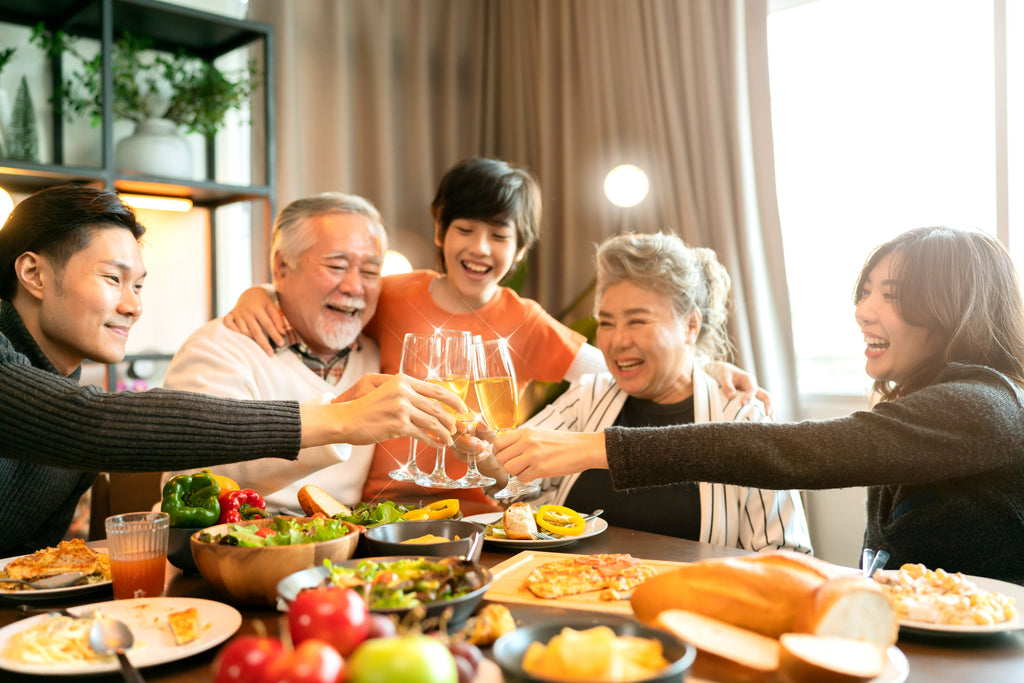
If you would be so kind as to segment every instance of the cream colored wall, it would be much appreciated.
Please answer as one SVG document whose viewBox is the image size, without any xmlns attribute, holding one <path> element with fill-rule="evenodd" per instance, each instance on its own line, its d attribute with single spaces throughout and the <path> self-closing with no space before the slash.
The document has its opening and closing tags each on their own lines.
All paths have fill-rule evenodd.
<svg viewBox="0 0 1024 683">
<path fill-rule="evenodd" d="M 812 541 L 816 556 L 836 564 L 855 567 L 859 566 L 861 545 L 865 523 L 865 507 L 866 489 L 862 487 L 847 488 L 806 492 L 807 511 Z M 846 415 L 870 407 L 867 398 L 860 398 L 825 396 L 801 397 L 802 419 L 824 419 Z"/>
</svg>

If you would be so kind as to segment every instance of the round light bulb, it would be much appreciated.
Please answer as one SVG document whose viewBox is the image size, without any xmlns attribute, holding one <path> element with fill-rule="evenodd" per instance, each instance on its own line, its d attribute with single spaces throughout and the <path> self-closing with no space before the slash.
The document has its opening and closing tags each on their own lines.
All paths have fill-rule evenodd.
<svg viewBox="0 0 1024 683">
<path fill-rule="evenodd" d="M 634 165 L 624 164 L 613 168 L 607 175 L 604 182 L 604 190 L 607 197 L 613 204 L 622 207 L 631 207 L 637 205 L 646 197 L 649 187 L 649 181 L 643 170 Z"/>
<path fill-rule="evenodd" d="M 0 189 L 0 226 L 2 226 L 13 209 L 14 204 L 12 198 L 8 192 L 1 188 Z"/>
<path fill-rule="evenodd" d="M 403 273 L 407 273 L 412 271 L 412 266 L 408 259 L 401 253 L 393 250 L 388 250 L 385 255 L 384 262 L 382 266 L 382 276 Z"/>
</svg>

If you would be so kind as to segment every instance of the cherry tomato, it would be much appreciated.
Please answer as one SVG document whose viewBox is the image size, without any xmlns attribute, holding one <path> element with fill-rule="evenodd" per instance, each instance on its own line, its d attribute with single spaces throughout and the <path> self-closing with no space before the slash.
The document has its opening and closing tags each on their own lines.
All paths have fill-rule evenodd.
<svg viewBox="0 0 1024 683">
<path fill-rule="evenodd" d="M 370 614 L 364 599 L 352 589 L 343 587 L 322 587 L 301 591 L 289 607 L 288 620 L 292 640 L 297 645 L 310 638 L 321 639 L 330 644 L 346 657 L 368 637 L 370 628 Z"/>
<path fill-rule="evenodd" d="M 247 635 L 236 637 L 221 649 L 213 663 L 214 683 L 254 683 L 261 680 L 264 672 L 270 664 L 285 653 L 281 641 L 275 638 Z"/>
<path fill-rule="evenodd" d="M 399 577 L 397 573 L 393 571 L 387 570 L 379 573 L 374 579 L 373 583 L 382 583 L 386 585 L 389 585 L 398 581 Z"/>
<path fill-rule="evenodd" d="M 255 531 L 256 535 L 265 538 L 272 535 L 276 535 L 276 531 L 272 529 L 268 528 L 262 528 Z"/>
<path fill-rule="evenodd" d="M 315 638 L 305 640 L 291 652 L 287 652 L 270 663 L 261 680 L 265 683 L 339 683 L 344 680 L 345 669 L 343 657 L 328 643 Z"/>
</svg>

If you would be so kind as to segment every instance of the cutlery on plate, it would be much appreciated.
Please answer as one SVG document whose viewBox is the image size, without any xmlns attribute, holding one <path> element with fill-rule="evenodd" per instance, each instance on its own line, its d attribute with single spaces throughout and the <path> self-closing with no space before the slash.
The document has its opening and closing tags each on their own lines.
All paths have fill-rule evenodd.
<svg viewBox="0 0 1024 683">
<path fill-rule="evenodd" d="M 0 583 L 12 583 L 21 584 L 33 589 L 50 589 L 70 586 L 81 580 L 86 575 L 82 572 L 67 572 L 31 581 L 21 579 L 7 578 L 0 578 Z"/>
<path fill-rule="evenodd" d="M 871 578 L 877 570 L 883 568 L 890 557 L 890 553 L 884 550 L 880 550 L 876 552 L 869 548 L 864 548 L 862 552 L 862 572 L 865 578 Z"/>
<path fill-rule="evenodd" d="M 127 658 L 126 651 L 134 645 L 134 637 L 127 625 L 123 621 L 101 617 L 95 619 L 89 634 L 89 643 L 93 650 L 101 655 L 116 654 L 120 665 L 123 679 L 127 683 L 146 683 L 138 670 Z"/>
</svg>

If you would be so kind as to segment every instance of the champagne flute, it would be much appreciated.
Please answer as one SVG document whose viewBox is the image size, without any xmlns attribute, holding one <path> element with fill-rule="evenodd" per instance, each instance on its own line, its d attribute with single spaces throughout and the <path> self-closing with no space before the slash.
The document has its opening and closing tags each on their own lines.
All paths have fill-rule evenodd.
<svg viewBox="0 0 1024 683">
<path fill-rule="evenodd" d="M 438 339 L 432 335 L 427 335 L 408 333 L 404 336 L 400 366 L 400 372 L 415 379 L 427 380 L 436 374 L 430 364 L 437 361 L 437 354 L 433 349 Z M 417 447 L 417 442 L 409 438 L 409 453 L 406 463 L 388 473 L 390 478 L 400 481 L 413 481 L 426 475 L 418 467 L 416 459 Z"/>
<path fill-rule="evenodd" d="M 435 334 L 436 342 L 432 348 L 437 354 L 432 365 L 434 374 L 426 381 L 445 387 L 465 401 L 470 381 L 470 348 L 471 336 L 468 331 L 438 330 Z M 447 489 L 462 488 L 462 485 L 448 476 L 445 469 L 446 447 L 437 448 L 435 467 L 430 474 L 418 477 L 415 481 L 418 485 L 431 488 L 443 488 Z M 445 406 L 451 412 L 455 412 Z"/>
<path fill-rule="evenodd" d="M 483 416 L 490 428 L 499 434 L 517 427 L 519 406 L 516 378 L 507 343 L 503 338 L 483 342 L 474 346 L 475 358 L 475 387 Z M 494 494 L 494 498 L 499 499 L 535 493 L 540 489 L 538 482 L 525 483 L 510 474 L 506 487 Z"/>
<path fill-rule="evenodd" d="M 476 387 L 478 383 L 477 359 L 476 346 L 482 343 L 482 338 L 477 334 L 473 339 L 473 346 L 471 352 L 471 383 L 466 395 L 465 401 L 470 411 L 469 415 L 461 415 L 457 417 L 466 427 L 467 432 L 472 434 L 474 425 L 483 418 Z M 481 473 L 477 467 L 477 455 L 469 455 L 467 462 L 467 473 L 456 482 L 465 488 L 473 488 L 490 486 L 496 483 L 495 479 Z"/>
</svg>

